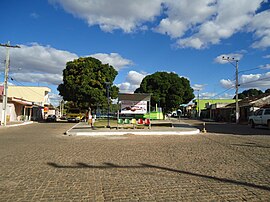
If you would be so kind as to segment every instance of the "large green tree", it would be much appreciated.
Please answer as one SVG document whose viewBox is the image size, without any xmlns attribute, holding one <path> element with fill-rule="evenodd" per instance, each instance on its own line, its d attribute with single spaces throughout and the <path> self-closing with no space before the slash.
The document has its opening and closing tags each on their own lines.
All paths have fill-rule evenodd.
<svg viewBox="0 0 270 202">
<path fill-rule="evenodd" d="M 151 105 L 154 106 L 157 104 L 162 107 L 165 113 L 174 110 L 178 108 L 180 104 L 187 103 L 194 98 L 193 89 L 191 88 L 189 80 L 183 77 L 179 77 L 176 73 L 161 72 L 157 72 L 153 74 L 146 76 L 142 81 L 139 88 L 135 90 L 135 93 L 151 93 Z"/>
<path fill-rule="evenodd" d="M 270 88 L 268 89 L 267 90 L 266 88 L 265 93 L 270 93 Z"/>
<path fill-rule="evenodd" d="M 262 94 L 264 93 L 260 90 L 254 89 L 247 89 L 249 90 L 244 90 L 242 93 L 238 94 L 238 98 L 241 99 L 247 98 L 248 97 L 257 96 L 261 94 Z M 234 98 L 235 100 L 235 95 Z"/>
<path fill-rule="evenodd" d="M 108 64 L 103 64 L 97 59 L 90 57 L 80 58 L 73 61 L 67 62 L 66 67 L 63 71 L 63 83 L 58 86 L 58 90 L 60 95 L 64 97 L 62 98 L 67 101 L 71 101 L 80 108 L 89 108 L 87 107 L 95 108 L 99 105 L 106 105 L 107 102 L 106 85 L 107 82 L 113 85 L 113 82 L 118 73 L 113 67 Z M 110 88 L 110 98 L 116 98 L 119 90 L 118 87 L 111 85 Z"/>
</svg>

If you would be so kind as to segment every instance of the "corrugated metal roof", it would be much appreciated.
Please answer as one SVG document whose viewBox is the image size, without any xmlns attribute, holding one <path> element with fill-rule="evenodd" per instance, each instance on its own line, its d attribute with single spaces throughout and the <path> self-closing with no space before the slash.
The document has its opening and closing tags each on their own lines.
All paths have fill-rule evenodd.
<svg viewBox="0 0 270 202">
<path fill-rule="evenodd" d="M 266 93 L 256 96 L 254 96 L 243 99 L 242 100 L 238 102 L 240 108 L 241 107 L 251 106 L 258 107 L 263 107 L 265 105 L 270 104 L 270 93 Z M 230 104 L 224 107 L 225 108 L 235 108 L 236 103 L 231 103 L 233 104 Z"/>
</svg>

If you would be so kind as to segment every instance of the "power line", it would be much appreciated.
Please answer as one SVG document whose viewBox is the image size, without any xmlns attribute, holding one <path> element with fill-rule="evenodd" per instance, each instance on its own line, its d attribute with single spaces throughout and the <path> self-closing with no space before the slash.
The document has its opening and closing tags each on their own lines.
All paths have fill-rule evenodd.
<svg viewBox="0 0 270 202">
<path fill-rule="evenodd" d="M 211 97 L 209 98 L 212 99 L 218 96 L 223 94 L 228 91 L 234 88 L 234 86 L 233 86 L 229 88 Z"/>
<path fill-rule="evenodd" d="M 238 72 L 241 73 L 246 72 L 258 69 L 262 69 L 259 67 L 255 68 L 253 68 L 240 71 Z"/>
<path fill-rule="evenodd" d="M 228 91 L 233 89 L 235 87 L 233 86 L 229 88 L 211 97 L 208 99 L 212 99 L 227 92 Z M 241 86 L 242 85 L 251 83 L 259 81 L 264 80 L 270 79 L 270 77 L 266 77 L 268 78 L 264 78 L 252 81 L 244 83 L 240 83 L 239 85 Z"/>
<path fill-rule="evenodd" d="M 209 98 L 211 99 L 223 94 L 228 91 L 234 88 L 234 86 L 233 86 L 229 88 Z M 240 83 L 239 86 L 246 84 L 247 84 L 259 81 L 264 80 L 270 79 L 270 77 L 266 77 L 268 78 L 264 78 L 252 81 L 244 83 Z"/>
<path fill-rule="evenodd" d="M 242 85 L 252 83 L 263 80 L 268 80 L 269 79 L 270 81 L 270 77 L 265 77 L 267 78 L 263 78 L 252 81 L 239 84 Z"/>
</svg>

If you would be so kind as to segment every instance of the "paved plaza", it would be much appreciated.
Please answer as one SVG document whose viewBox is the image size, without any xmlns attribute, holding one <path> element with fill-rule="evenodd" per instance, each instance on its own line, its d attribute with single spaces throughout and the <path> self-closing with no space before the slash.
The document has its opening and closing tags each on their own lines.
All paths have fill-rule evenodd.
<svg viewBox="0 0 270 202">
<path fill-rule="evenodd" d="M 0 201 L 128 201 L 270 201 L 270 130 L 263 128 L 251 129 L 247 126 L 241 126 L 226 124 L 211 126 L 206 134 L 171 136 L 143 136 L 131 135 L 94 137 L 74 136 L 68 136 L 63 134 L 75 124 L 70 123 L 34 123 L 30 125 L 8 128 L 0 128 Z M 234 132 L 229 132 L 230 127 Z"/>
</svg>

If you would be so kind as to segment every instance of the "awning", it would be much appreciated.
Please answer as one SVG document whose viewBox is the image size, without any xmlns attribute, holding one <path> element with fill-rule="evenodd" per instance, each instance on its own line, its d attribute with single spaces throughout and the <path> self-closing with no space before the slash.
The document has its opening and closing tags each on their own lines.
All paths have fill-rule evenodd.
<svg viewBox="0 0 270 202">
<path fill-rule="evenodd" d="M 12 101 L 18 103 L 22 105 L 32 105 L 32 102 L 17 98 L 12 97 L 11 100 Z"/>
</svg>

